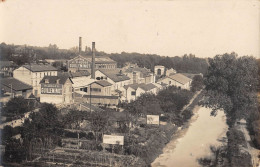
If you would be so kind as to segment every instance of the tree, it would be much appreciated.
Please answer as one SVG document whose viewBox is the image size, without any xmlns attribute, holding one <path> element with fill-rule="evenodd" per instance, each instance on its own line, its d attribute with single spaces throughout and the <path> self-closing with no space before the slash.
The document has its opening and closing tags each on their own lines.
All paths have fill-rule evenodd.
<svg viewBox="0 0 260 167">
<path fill-rule="evenodd" d="M 157 115 L 162 113 L 162 110 L 160 106 L 159 101 L 154 94 L 150 93 L 143 93 L 145 94 L 140 94 L 142 95 L 138 97 L 137 100 L 133 101 L 128 104 L 127 104 L 126 108 L 129 113 L 135 116 L 150 114 L 155 114 Z"/>
<path fill-rule="evenodd" d="M 95 133 L 96 141 L 98 140 L 98 133 L 101 132 L 102 134 L 103 136 L 103 134 L 108 127 L 108 112 L 102 111 L 98 112 L 92 112 L 90 116 L 89 117 L 91 124 L 91 131 L 92 129 Z"/>
<path fill-rule="evenodd" d="M 22 114 L 23 114 L 32 110 L 33 108 L 33 107 L 32 103 L 31 103 L 25 99 L 21 96 L 17 97 L 15 97 L 9 100 L 6 105 L 3 109 L 3 113 L 4 115 L 15 116 Z"/>
<path fill-rule="evenodd" d="M 67 125 L 72 126 L 73 123 L 77 129 L 78 128 L 79 128 L 81 123 L 82 123 L 85 117 L 87 112 L 76 110 L 70 110 L 68 114 L 66 115 L 64 119 L 65 119 L 65 122 L 63 123 L 67 124 L 65 126 Z"/>
<path fill-rule="evenodd" d="M 198 91 L 203 88 L 203 79 L 201 75 L 195 75 L 192 81 L 191 85 L 191 89 L 193 92 Z"/>
<path fill-rule="evenodd" d="M 255 58 L 246 56 L 238 58 L 237 54 L 233 53 L 230 54 L 218 55 L 213 58 L 209 60 L 209 65 L 208 72 L 205 78 L 205 88 L 206 92 L 203 104 L 207 107 L 213 108 L 212 114 L 215 115 L 218 109 L 223 109 L 226 113 L 229 125 L 232 126 L 236 119 L 245 118 L 250 114 L 248 113 L 254 109 L 257 105 L 256 90 L 258 82 L 257 67 Z"/>
</svg>

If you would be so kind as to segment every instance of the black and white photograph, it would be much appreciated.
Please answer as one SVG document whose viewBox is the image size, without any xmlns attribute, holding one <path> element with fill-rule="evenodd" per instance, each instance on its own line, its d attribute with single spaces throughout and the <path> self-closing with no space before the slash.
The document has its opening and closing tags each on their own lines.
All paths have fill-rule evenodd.
<svg viewBox="0 0 260 167">
<path fill-rule="evenodd" d="M 260 0 L 104 0 L 0 0 L 0 128 L 0 167 L 260 167 Z"/>
</svg>

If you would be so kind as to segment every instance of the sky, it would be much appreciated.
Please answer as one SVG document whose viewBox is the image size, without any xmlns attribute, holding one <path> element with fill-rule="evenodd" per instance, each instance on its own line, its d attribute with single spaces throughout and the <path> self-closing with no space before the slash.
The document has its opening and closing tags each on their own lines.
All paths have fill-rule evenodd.
<svg viewBox="0 0 260 167">
<path fill-rule="evenodd" d="M 55 44 L 62 49 L 67 49 L 78 46 L 78 39 L 80 35 L 82 39 L 83 50 L 87 46 L 91 47 L 91 42 L 95 41 L 97 50 L 109 53 L 134 52 L 149 54 L 158 54 L 162 56 L 180 56 L 191 53 L 199 57 L 212 57 L 218 54 L 230 53 L 234 51 L 240 56 L 247 55 L 252 55 L 256 57 L 260 57 L 260 1 L 248 0 L 182 0 L 184 1 L 176 0 L 169 1 L 163 0 L 134 0 L 130 1 L 122 0 L 54 0 L 6 0 L 0 3 L 0 43 L 13 44 L 21 45 L 25 44 L 33 46 L 47 46 L 50 44 Z"/>
</svg>

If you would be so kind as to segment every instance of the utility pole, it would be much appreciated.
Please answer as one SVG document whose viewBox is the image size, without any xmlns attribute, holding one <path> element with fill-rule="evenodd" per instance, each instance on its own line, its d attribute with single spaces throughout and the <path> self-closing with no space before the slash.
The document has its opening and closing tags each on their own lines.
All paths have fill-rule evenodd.
<svg viewBox="0 0 260 167">
<path fill-rule="evenodd" d="M 90 114 L 91 112 L 91 83 L 90 85 Z"/>
<path fill-rule="evenodd" d="M 11 87 L 11 98 L 13 98 L 12 85 L 12 83 L 8 85 L 12 86 Z"/>
</svg>

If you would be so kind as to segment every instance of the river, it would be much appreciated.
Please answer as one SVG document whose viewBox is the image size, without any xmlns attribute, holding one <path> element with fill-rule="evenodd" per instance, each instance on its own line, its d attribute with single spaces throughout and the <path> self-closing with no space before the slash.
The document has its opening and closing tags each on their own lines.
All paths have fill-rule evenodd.
<svg viewBox="0 0 260 167">
<path fill-rule="evenodd" d="M 201 107 L 196 106 L 194 110 L 194 114 L 189 123 L 188 124 L 188 128 L 184 128 L 177 132 L 176 136 L 167 144 L 163 150 L 163 153 L 152 163 L 152 167 L 195 167 L 200 166 L 197 161 L 198 158 L 204 157 L 210 155 L 210 145 L 219 145 L 222 143 L 216 140 L 226 136 L 226 132 L 228 128 L 226 122 L 225 116 L 223 111 L 219 111 L 216 117 L 210 115 L 211 109 L 207 108 Z"/>
</svg>

